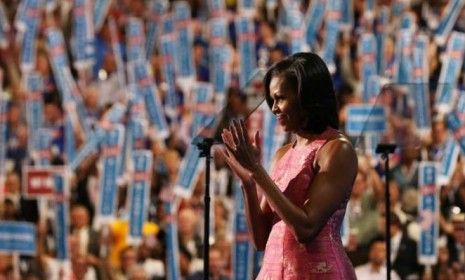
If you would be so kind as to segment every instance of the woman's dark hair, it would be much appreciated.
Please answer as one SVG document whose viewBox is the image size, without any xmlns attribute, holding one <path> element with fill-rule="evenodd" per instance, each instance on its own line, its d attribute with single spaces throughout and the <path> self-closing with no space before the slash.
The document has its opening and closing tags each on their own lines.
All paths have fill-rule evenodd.
<svg viewBox="0 0 465 280">
<path fill-rule="evenodd" d="M 273 105 L 273 100 L 270 95 L 270 90 L 269 88 L 272 78 L 280 76 L 285 79 L 286 83 L 293 88 L 296 93 L 300 105 L 298 109 L 306 116 L 306 121 L 301 128 L 312 133 L 322 133 L 328 126 L 333 128 L 338 129 L 339 125 L 337 106 L 337 102 L 331 76 L 325 63 L 318 55 L 309 52 L 307 53 L 296 53 L 271 66 L 264 77 L 265 97 L 270 109 Z"/>
</svg>

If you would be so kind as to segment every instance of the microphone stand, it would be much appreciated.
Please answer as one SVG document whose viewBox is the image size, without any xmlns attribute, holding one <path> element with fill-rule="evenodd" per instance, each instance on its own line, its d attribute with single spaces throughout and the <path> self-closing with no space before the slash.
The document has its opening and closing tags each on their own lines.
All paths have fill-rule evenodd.
<svg viewBox="0 0 465 280">
<path fill-rule="evenodd" d="M 223 117 L 217 124 L 214 120 L 204 127 L 209 128 L 216 127 L 214 135 L 210 137 L 204 137 L 200 136 L 201 133 L 191 142 L 196 145 L 200 151 L 200 157 L 206 157 L 205 187 L 204 202 L 204 241 L 203 254 L 204 268 L 203 279 L 208 280 L 209 276 L 209 242 L 210 230 L 209 226 L 210 222 L 210 176 L 211 154 L 211 149 L 213 145 L 222 142 L 217 140 L 218 136 L 220 136 L 215 134 L 219 132 L 229 123 L 228 118 L 232 118 L 232 116 L 228 115 L 228 107 L 226 107 L 218 114 Z M 265 69 L 261 68 L 256 69 L 247 83 L 249 86 L 251 82 L 256 79 L 258 75 L 263 74 Z M 250 110 L 245 117 L 245 120 L 259 107 L 264 100 L 264 97 L 258 102 L 250 107 Z M 208 130 L 204 130 L 205 134 L 209 134 Z"/>
<path fill-rule="evenodd" d="M 210 230 L 209 226 L 210 222 L 210 178 L 211 148 L 214 143 L 214 138 L 205 138 L 201 141 L 195 144 L 200 151 L 200 157 L 206 157 L 205 187 L 204 200 L 204 233 L 203 256 L 203 264 L 204 268 L 203 279 L 208 280 L 209 276 L 209 240 Z"/>
<path fill-rule="evenodd" d="M 390 211 L 390 201 L 389 182 L 390 178 L 389 165 L 389 154 L 393 153 L 396 147 L 396 144 L 378 144 L 376 148 L 376 153 L 381 155 L 381 156 L 385 161 L 385 195 L 386 199 L 385 206 L 385 213 L 386 221 L 385 219 L 386 237 L 386 260 L 387 258 L 386 266 L 387 280 L 391 280 L 391 271 L 392 267 L 391 260 L 391 239 L 390 226 L 391 222 Z"/>
</svg>

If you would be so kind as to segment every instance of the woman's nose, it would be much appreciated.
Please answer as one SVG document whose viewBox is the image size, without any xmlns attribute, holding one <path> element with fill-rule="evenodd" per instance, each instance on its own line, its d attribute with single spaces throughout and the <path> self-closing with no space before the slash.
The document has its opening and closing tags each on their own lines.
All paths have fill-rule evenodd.
<svg viewBox="0 0 465 280">
<path fill-rule="evenodd" d="M 273 102 L 273 104 L 271 110 L 273 114 L 274 114 L 278 113 L 279 109 L 276 102 Z"/>
</svg>

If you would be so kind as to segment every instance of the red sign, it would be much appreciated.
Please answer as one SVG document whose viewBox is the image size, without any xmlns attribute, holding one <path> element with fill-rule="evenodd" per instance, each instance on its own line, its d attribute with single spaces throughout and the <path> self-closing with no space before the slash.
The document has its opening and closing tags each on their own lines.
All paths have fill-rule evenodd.
<svg viewBox="0 0 465 280">
<path fill-rule="evenodd" d="M 64 169 L 60 167 L 43 167 L 25 166 L 23 169 L 23 193 L 26 197 L 31 198 L 46 197 L 50 198 L 54 198 L 55 193 L 54 184 L 54 176 L 58 174 L 64 174 Z"/>
</svg>

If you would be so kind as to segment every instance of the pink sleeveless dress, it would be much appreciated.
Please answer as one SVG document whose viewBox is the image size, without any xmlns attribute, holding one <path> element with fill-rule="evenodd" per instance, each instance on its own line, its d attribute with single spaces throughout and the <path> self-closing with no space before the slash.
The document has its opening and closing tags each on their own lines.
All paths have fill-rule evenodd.
<svg viewBox="0 0 465 280">
<path fill-rule="evenodd" d="M 311 241 L 305 244 L 299 243 L 291 231 L 275 212 L 272 228 L 265 248 L 263 262 L 257 280 L 310 280 L 314 279 L 323 280 L 348 279 L 356 279 L 353 267 L 345 252 L 340 236 L 340 227 L 342 223 L 350 193 L 347 193 L 347 198 L 330 217 L 327 223 L 316 237 Z M 285 195 L 296 205 L 303 206 L 306 199 L 305 195 L 314 175 L 313 165 L 316 153 L 329 139 L 338 134 L 336 130 L 329 128 L 314 141 L 305 147 L 297 148 L 290 148 L 276 164 L 271 173 L 271 177 Z"/>
</svg>

